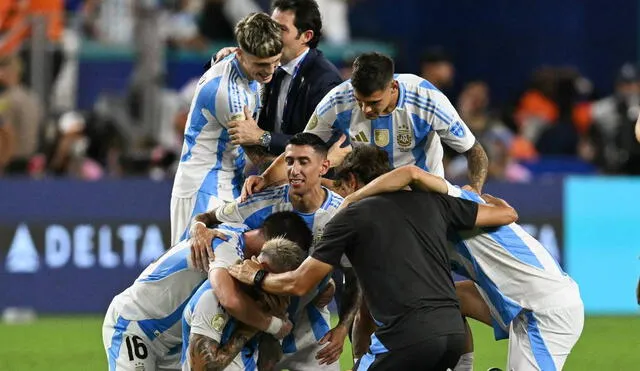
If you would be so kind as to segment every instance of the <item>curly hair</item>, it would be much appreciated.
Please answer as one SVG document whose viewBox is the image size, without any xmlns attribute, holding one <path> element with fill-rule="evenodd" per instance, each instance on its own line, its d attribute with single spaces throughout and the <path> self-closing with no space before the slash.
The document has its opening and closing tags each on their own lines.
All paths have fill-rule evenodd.
<svg viewBox="0 0 640 371">
<path fill-rule="evenodd" d="M 242 50 L 259 58 L 267 58 L 275 56 L 281 53 L 283 47 L 282 38 L 282 32 L 279 24 L 264 13 L 252 13 L 238 22 L 235 27 L 235 35 L 236 41 Z"/>
</svg>

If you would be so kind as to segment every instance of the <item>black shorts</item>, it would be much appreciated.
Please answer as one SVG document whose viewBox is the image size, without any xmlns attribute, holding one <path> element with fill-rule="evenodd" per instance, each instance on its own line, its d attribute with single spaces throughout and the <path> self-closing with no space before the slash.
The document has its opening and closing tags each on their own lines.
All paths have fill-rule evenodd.
<svg viewBox="0 0 640 371">
<path fill-rule="evenodd" d="M 371 371 L 402 370 L 439 371 L 445 371 L 450 368 L 453 369 L 464 352 L 465 340 L 465 334 L 449 334 L 435 337 L 403 348 L 374 355 L 370 353 L 365 354 L 352 369 L 355 371 L 373 370 Z"/>
</svg>

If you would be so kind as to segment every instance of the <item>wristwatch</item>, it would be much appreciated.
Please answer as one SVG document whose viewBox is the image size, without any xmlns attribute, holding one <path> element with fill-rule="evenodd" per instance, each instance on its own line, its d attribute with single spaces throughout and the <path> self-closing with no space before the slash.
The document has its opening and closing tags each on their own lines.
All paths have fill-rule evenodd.
<svg viewBox="0 0 640 371">
<path fill-rule="evenodd" d="M 266 270 L 262 269 L 261 269 L 256 272 L 256 273 L 253 280 L 254 287 L 261 290 L 262 288 L 262 284 L 266 276 L 267 272 Z"/>
<path fill-rule="evenodd" d="M 260 145 L 266 148 L 268 148 L 270 144 L 272 138 L 271 137 L 271 133 L 268 131 L 266 131 L 261 135 L 260 140 Z"/>
</svg>

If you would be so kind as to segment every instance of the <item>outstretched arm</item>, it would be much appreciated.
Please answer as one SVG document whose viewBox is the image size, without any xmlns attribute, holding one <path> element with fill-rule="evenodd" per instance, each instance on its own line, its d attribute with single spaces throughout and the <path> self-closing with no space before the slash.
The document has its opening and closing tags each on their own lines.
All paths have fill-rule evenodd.
<svg viewBox="0 0 640 371">
<path fill-rule="evenodd" d="M 403 189 L 408 186 L 425 191 L 430 191 L 438 193 L 447 194 L 448 188 L 447 183 L 444 179 L 429 173 L 413 165 L 408 165 L 397 168 L 375 179 L 365 186 L 347 197 L 342 206 L 343 207 L 353 202 L 382 193 L 395 192 Z"/>
<path fill-rule="evenodd" d="M 274 273 L 268 273 L 265 277 L 262 283 L 262 290 L 273 294 L 282 295 L 286 295 L 301 296 L 305 295 L 318 285 L 332 270 L 332 266 L 312 257 L 307 257 L 303 263 L 296 270 L 278 274 Z M 241 282 L 253 286 L 255 275 L 261 268 L 259 264 L 251 260 L 246 260 L 241 264 L 229 267 L 229 274 Z"/>
</svg>

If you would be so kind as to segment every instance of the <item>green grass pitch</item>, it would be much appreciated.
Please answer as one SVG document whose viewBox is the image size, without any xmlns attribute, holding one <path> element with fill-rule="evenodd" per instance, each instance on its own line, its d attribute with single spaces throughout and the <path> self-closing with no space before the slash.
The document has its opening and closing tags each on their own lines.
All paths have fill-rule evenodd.
<svg viewBox="0 0 640 371">
<path fill-rule="evenodd" d="M 16 325 L 0 324 L 0 370 L 63 370 L 67 371 L 106 370 L 106 360 L 102 344 L 101 333 L 102 318 L 94 316 L 77 316 L 73 317 L 44 317 L 31 324 Z M 636 369 L 640 363 L 640 317 L 591 317 L 587 318 L 582 336 L 565 365 L 565 370 L 629 370 Z M 506 341 L 497 342 L 493 340 L 491 328 L 478 323 L 472 323 L 475 342 L 475 369 L 485 371 L 490 367 L 504 368 L 506 357 Z M 341 359 L 342 370 L 348 370 L 351 366 L 349 359 L 350 347 L 347 345 Z"/>
</svg>

